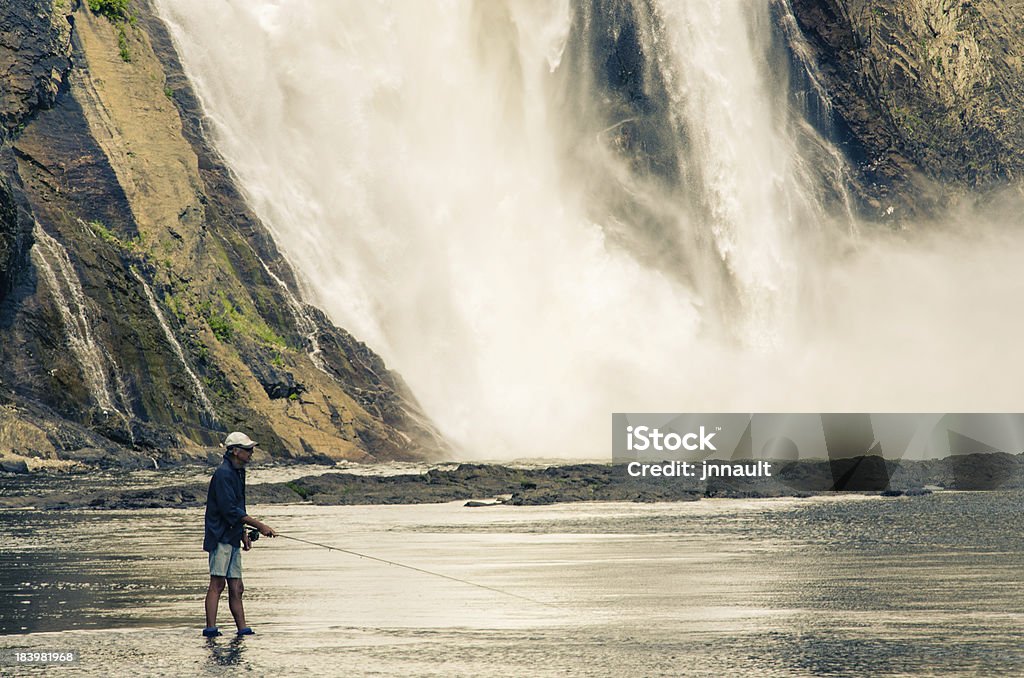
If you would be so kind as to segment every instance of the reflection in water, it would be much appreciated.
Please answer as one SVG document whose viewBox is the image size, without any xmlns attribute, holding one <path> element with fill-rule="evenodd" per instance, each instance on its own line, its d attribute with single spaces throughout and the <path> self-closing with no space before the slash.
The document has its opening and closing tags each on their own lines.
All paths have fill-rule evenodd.
<svg viewBox="0 0 1024 678">
<path fill-rule="evenodd" d="M 761 500 L 713 500 L 676 504 L 576 504 L 541 507 L 500 506 L 477 510 L 452 504 L 409 506 L 264 506 L 253 510 L 283 533 L 379 556 L 545 601 L 548 606 L 286 540 L 262 540 L 245 556 L 246 612 L 257 636 L 203 640 L 202 598 L 208 581 L 200 510 L 0 512 L 0 648 L 75 648 L 81 652 L 78 676 L 232 674 L 241 668 L 259 675 L 332 674 L 402 676 L 484 675 L 524 666 L 528 675 L 659 676 L 694 675 L 794 676 L 921 675 L 1023 675 L 1024 660 L 1018 632 L 1024 622 L 1024 535 L 1006 527 L 1015 523 L 1022 497 L 1019 492 L 949 493 L 907 498 L 863 497 Z"/>
<path fill-rule="evenodd" d="M 210 653 L 210 661 L 211 665 L 236 667 L 239 666 L 246 666 L 243 660 L 245 648 L 245 640 L 241 637 L 235 636 L 226 642 L 213 638 L 205 639 Z"/>
</svg>

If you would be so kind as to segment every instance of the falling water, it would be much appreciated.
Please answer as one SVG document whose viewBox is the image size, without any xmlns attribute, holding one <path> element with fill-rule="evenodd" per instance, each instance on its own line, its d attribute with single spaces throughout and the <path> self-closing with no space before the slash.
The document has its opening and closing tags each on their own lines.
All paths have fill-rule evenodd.
<svg viewBox="0 0 1024 678">
<path fill-rule="evenodd" d="M 116 414 L 125 424 L 127 432 L 131 436 L 131 429 L 127 417 L 117 405 L 117 400 L 126 405 L 128 401 L 123 380 L 114 361 L 95 339 L 89 318 L 91 313 L 87 305 L 87 298 L 65 248 L 36 222 L 33 230 L 34 244 L 32 250 L 33 262 L 41 273 L 58 308 L 72 353 L 80 366 L 86 387 L 96 404 L 106 413 Z"/>
<path fill-rule="evenodd" d="M 316 368 L 325 374 L 330 375 L 323 360 L 322 353 L 318 338 L 319 330 L 316 323 L 310 314 L 307 308 L 296 296 L 287 283 L 274 273 L 255 249 L 251 249 L 253 257 L 258 261 L 266 274 L 278 285 L 288 304 L 289 309 L 296 327 L 306 340 L 306 353 L 310 360 Z"/>
<path fill-rule="evenodd" d="M 307 309 L 281 278 L 272 272 L 262 259 L 257 257 L 266 272 L 280 287 L 288 303 L 291 314 L 298 330 L 306 339 L 307 356 L 316 368 L 325 374 L 329 374 L 324 363 L 318 337 L 319 329 Z"/>
<path fill-rule="evenodd" d="M 613 411 L 958 411 L 1011 409 L 1022 364 L 1003 311 L 1023 289 L 1011 253 L 1021 240 L 990 225 L 951 223 L 916 237 L 871 232 L 852 222 L 842 157 L 822 128 L 829 102 L 784 0 L 595 0 L 586 2 L 511 0 L 387 3 L 329 0 L 158 0 L 220 148 L 252 203 L 301 277 L 305 297 L 384 356 L 404 377 L 442 431 L 469 455 L 605 455 Z M 993 328 L 986 351 L 970 351 L 977 327 Z M 797 84 L 812 96 L 814 105 L 793 103 Z"/>
<path fill-rule="evenodd" d="M 171 346 L 184 369 L 192 385 L 193 394 L 196 400 L 208 417 L 208 422 L 211 423 L 217 420 L 216 414 L 206 394 L 200 381 L 186 359 L 182 348 L 168 324 L 164 315 L 159 306 L 149 285 L 136 269 L 132 268 L 132 272 L 137 281 L 142 285 L 150 307 L 161 327 L 168 342 Z"/>
</svg>

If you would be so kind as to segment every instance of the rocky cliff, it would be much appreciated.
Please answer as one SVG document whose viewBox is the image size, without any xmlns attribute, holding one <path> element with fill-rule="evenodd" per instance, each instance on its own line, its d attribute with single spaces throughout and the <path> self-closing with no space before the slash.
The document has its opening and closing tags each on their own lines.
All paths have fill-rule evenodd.
<svg viewBox="0 0 1024 678">
<path fill-rule="evenodd" d="M 1019 0 L 788 0 L 801 30 L 810 44 L 833 108 L 836 137 L 857 171 L 857 188 L 866 216 L 932 214 L 966 191 L 988 192 L 1009 186 L 1019 189 L 1024 173 L 1024 23 L 1024 3 Z"/>
<path fill-rule="evenodd" d="M 444 446 L 402 383 L 371 350 L 301 301 L 296 277 L 246 203 L 203 129 L 203 116 L 164 28 L 147 0 L 20 0 L 0 4 L 0 454 L 13 451 L 37 457 L 152 464 L 151 458 L 199 454 L 233 428 L 248 430 L 274 454 L 296 457 L 403 458 L 435 454 Z M 1023 0 L 770 0 L 794 65 L 793 102 L 823 99 L 813 123 L 842 149 L 852 169 L 849 187 L 862 217 L 895 224 L 908 217 L 937 215 L 956 198 L 1021 186 L 1024 157 L 1024 13 Z M 643 117 L 653 106 L 638 88 L 643 85 L 633 3 L 610 0 L 592 5 L 613 18 L 615 40 L 588 46 L 625 109 L 610 117 Z M 635 137 L 654 173 L 680 183 L 658 154 L 658 135 Z"/>
<path fill-rule="evenodd" d="M 204 135 L 202 115 L 165 31 L 147 1 L 78 3 L 71 0 L 21 0 L 0 5 L 0 452 L 41 458 L 134 464 L 201 455 L 232 429 L 248 430 L 273 455 L 310 458 L 389 459 L 437 456 L 445 447 L 403 383 L 369 348 L 330 323 L 320 311 L 301 302 L 295 276 L 261 223 L 248 208 L 221 159 Z"/>
</svg>

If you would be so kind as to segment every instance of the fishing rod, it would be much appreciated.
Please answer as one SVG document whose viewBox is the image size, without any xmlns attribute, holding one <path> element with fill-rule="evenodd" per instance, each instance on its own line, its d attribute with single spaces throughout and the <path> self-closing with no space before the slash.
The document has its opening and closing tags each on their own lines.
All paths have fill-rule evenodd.
<svg viewBox="0 0 1024 678">
<path fill-rule="evenodd" d="M 556 608 L 554 604 L 548 603 L 504 590 L 413 566 L 350 550 L 278 533 L 275 536 L 335 551 L 386 564 L 403 568 L 417 572 L 446 579 L 526 601 L 547 607 Z M 249 531 L 250 541 L 256 541 L 259 536 L 259 531 L 254 529 Z"/>
</svg>

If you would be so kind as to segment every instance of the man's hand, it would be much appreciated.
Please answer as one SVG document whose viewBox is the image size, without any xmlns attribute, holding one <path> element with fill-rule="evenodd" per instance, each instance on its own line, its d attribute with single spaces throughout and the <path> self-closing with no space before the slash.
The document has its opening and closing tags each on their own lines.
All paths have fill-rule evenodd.
<svg viewBox="0 0 1024 678">
<path fill-rule="evenodd" d="M 243 551 L 247 551 L 251 549 L 252 545 L 248 532 L 243 530 L 242 545 Z"/>
<path fill-rule="evenodd" d="M 276 537 L 278 533 L 264 523 L 260 522 L 261 523 L 256 527 L 263 536 L 272 537 Z"/>
<path fill-rule="evenodd" d="M 243 520 L 244 524 L 248 525 L 257 529 L 261 535 L 269 537 L 274 537 L 278 536 L 277 532 L 275 531 L 266 524 L 259 520 L 247 515 Z"/>
</svg>

